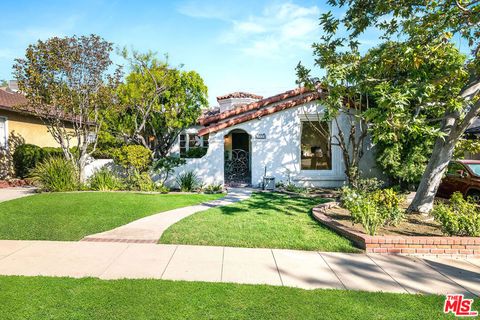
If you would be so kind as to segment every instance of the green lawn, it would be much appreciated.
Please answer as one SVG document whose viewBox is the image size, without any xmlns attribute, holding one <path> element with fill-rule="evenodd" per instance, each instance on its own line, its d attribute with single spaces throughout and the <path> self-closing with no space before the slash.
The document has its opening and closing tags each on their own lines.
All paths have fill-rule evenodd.
<svg viewBox="0 0 480 320">
<path fill-rule="evenodd" d="M 428 296 L 332 290 L 304 290 L 285 287 L 192 282 L 179 282 L 156 280 L 122 280 L 108 281 L 91 278 L 76 279 L 68 278 L 22 277 L 0 277 L 0 318 L 4 320 L 15 319 L 89 319 L 123 319 L 273 319 L 435 319 L 452 318 L 442 314 L 444 296 Z M 474 305 L 475 310 L 479 309 L 478 301 Z"/>
<path fill-rule="evenodd" d="M 208 245 L 245 247 L 278 248 L 330 251 L 353 252 L 359 251 L 349 241 L 316 222 L 311 215 L 311 208 L 325 200 L 289 196 L 276 193 L 255 193 L 251 198 L 233 205 L 211 209 L 195 214 L 180 221 L 166 230 L 160 239 L 160 243 Z"/>
<path fill-rule="evenodd" d="M 88 235 L 112 229 L 148 215 L 177 208 L 196 204 L 221 197 L 222 195 L 191 194 L 187 195 L 170 194 L 164 195 L 158 194 L 103 192 L 82 192 L 80 193 L 45 193 L 0 203 L 0 239 L 43 240 L 79 240 Z"/>
</svg>

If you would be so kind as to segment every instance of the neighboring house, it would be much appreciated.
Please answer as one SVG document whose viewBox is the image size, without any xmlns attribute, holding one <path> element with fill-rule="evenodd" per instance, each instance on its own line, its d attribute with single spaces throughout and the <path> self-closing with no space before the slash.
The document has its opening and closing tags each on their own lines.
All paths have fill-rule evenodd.
<svg viewBox="0 0 480 320">
<path fill-rule="evenodd" d="M 338 187 L 345 183 L 346 178 L 342 154 L 339 146 L 334 143 L 335 139 L 328 139 L 313 127 L 329 131 L 331 136 L 337 135 L 337 127 L 331 123 L 319 122 L 324 111 L 319 92 L 310 92 L 304 88 L 298 88 L 264 99 L 259 96 L 248 93 L 238 92 L 218 97 L 219 108 L 205 113 L 199 120 L 200 126 L 190 128 L 181 134 L 171 153 L 185 157 L 191 149 L 207 149 L 204 157 L 192 159 L 187 157 L 186 164 L 176 169 L 175 175 L 193 170 L 204 184 L 247 185 L 260 186 L 265 176 L 274 177 L 277 182 L 292 183 L 303 186 Z M 361 169 L 371 175 L 376 175 L 373 153 L 367 151 L 361 164 Z M 342 128 L 349 129 L 346 115 L 341 115 L 337 118 Z"/>
<path fill-rule="evenodd" d="M 6 146 L 8 141 L 9 135 L 13 132 L 25 139 L 25 143 L 33 144 L 42 147 L 59 147 L 59 145 L 54 139 L 48 130 L 47 126 L 37 117 L 25 107 L 27 103 L 27 99 L 16 90 L 15 82 L 11 81 L 9 87 L 0 87 L 0 146 Z"/>
</svg>

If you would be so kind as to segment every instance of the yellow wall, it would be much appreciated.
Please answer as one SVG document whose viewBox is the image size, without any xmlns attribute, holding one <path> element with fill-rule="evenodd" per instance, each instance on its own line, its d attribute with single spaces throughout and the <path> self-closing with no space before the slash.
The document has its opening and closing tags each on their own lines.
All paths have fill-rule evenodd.
<svg viewBox="0 0 480 320">
<path fill-rule="evenodd" d="M 12 131 L 24 138 L 26 143 L 33 144 L 42 147 L 58 147 L 60 146 L 54 139 L 50 133 L 47 128 L 40 119 L 34 117 L 29 115 L 25 115 L 13 112 L 2 110 L 0 110 L 0 117 L 7 117 L 7 126 L 9 134 L 10 135 Z"/>
</svg>

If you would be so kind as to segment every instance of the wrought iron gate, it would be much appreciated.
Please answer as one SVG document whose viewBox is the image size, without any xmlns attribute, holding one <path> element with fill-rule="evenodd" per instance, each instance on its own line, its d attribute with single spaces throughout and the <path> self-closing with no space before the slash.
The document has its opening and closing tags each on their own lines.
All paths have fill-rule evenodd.
<svg viewBox="0 0 480 320">
<path fill-rule="evenodd" d="M 250 185 L 251 181 L 250 169 L 249 160 L 249 153 L 242 149 L 232 149 L 232 155 L 231 159 L 226 159 L 225 162 L 224 174 L 225 176 L 225 183 L 229 185 L 244 184 Z"/>
</svg>

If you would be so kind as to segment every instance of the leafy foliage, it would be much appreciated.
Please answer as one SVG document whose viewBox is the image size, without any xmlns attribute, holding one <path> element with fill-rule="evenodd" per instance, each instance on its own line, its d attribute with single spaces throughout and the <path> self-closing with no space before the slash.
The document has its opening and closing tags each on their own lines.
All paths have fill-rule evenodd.
<svg viewBox="0 0 480 320">
<path fill-rule="evenodd" d="M 127 188 L 130 190 L 134 191 L 138 191 L 151 192 L 156 190 L 156 186 L 148 172 L 144 172 L 134 171 L 133 173 L 129 175 L 126 179 Z M 166 189 L 161 188 L 162 192 Z"/>
<path fill-rule="evenodd" d="M 40 184 L 41 189 L 44 191 L 54 192 L 75 191 L 79 189 L 78 177 L 78 173 L 75 166 L 69 161 L 63 158 L 48 157 L 43 162 L 38 164 L 31 172 L 35 182 Z"/>
<path fill-rule="evenodd" d="M 393 189 L 378 189 L 373 191 L 369 191 L 348 187 L 344 187 L 342 190 L 341 200 L 345 208 L 350 211 L 353 223 L 360 223 L 368 234 L 374 235 L 379 227 L 385 225 L 396 225 L 403 219 L 404 214 L 399 206 L 403 200 L 403 198 L 397 195 Z"/>
<path fill-rule="evenodd" d="M 110 191 L 121 190 L 125 187 L 123 182 L 121 178 L 114 172 L 103 166 L 102 168 L 94 172 L 92 176 L 89 178 L 88 182 L 91 189 L 97 191 Z"/>
<path fill-rule="evenodd" d="M 13 160 L 14 164 L 15 172 L 18 177 L 23 178 L 27 177 L 30 171 L 40 162 L 44 159 L 44 153 L 42 148 L 32 144 L 23 144 L 18 146 L 13 154 Z"/>
<path fill-rule="evenodd" d="M 9 132 L 8 146 L 0 146 L 0 179 L 7 179 L 15 177 L 14 164 L 13 155 L 17 147 L 21 145 L 25 144 L 25 140 L 21 136 L 17 134 L 13 131 Z"/>
<path fill-rule="evenodd" d="M 158 60 L 153 53 L 141 54 L 134 51 L 130 56 L 125 50 L 124 55 L 130 62 L 131 71 L 126 80 L 118 89 L 118 94 L 120 103 L 119 109 L 109 114 L 107 118 L 110 127 L 119 135 L 133 142 L 152 149 L 157 157 L 165 157 L 181 131 L 190 126 L 195 124 L 201 113 L 201 108 L 208 105 L 207 98 L 207 88 L 199 74 L 194 71 L 186 71 L 171 66 L 166 62 Z"/>
<path fill-rule="evenodd" d="M 220 184 L 213 184 L 209 185 L 203 189 L 204 193 L 208 194 L 212 194 L 221 193 L 223 192 L 223 186 Z"/>
<path fill-rule="evenodd" d="M 192 171 L 187 171 L 189 172 L 182 173 L 177 176 L 176 181 L 179 187 L 182 192 L 191 192 L 197 190 L 200 186 L 201 188 L 201 182 L 197 175 Z"/>
<path fill-rule="evenodd" d="M 406 0 L 396 1 L 329 0 L 330 5 L 347 8 L 340 18 L 335 18 L 331 12 L 322 15 L 321 22 L 325 32 L 321 49 L 327 52 L 340 48 L 348 52 L 359 52 L 359 37 L 370 27 L 376 28 L 382 32 L 383 44 L 369 51 L 364 57 L 367 63 L 363 63 L 362 78 L 355 76 L 354 80 L 363 79 L 364 88 L 371 88 L 370 94 L 379 108 L 370 110 L 369 119 L 374 125 L 370 128 L 375 142 L 380 146 L 380 152 L 386 151 L 386 155 L 378 163 L 398 181 L 416 182 L 428 158 L 427 165 L 409 210 L 427 212 L 431 209 L 443 170 L 451 159 L 455 145 L 480 111 L 480 1 L 436 1 L 414 2 Z M 459 43 L 471 50 L 468 57 L 460 53 Z M 358 84 L 352 81 L 354 87 Z"/>
<path fill-rule="evenodd" d="M 478 208 L 476 203 L 464 199 L 461 193 L 455 192 L 450 199 L 450 203 L 447 204 L 439 203 L 435 205 L 432 211 L 432 215 L 442 224 L 442 229 L 445 234 L 452 236 L 465 236 L 480 237 L 480 209 Z"/>
<path fill-rule="evenodd" d="M 178 157 L 173 157 L 169 156 L 167 157 L 163 157 L 155 161 L 152 165 L 152 171 L 157 174 L 162 185 L 166 182 L 169 176 L 173 173 L 175 168 L 186 163 L 187 162 L 183 159 Z"/>
<path fill-rule="evenodd" d="M 139 173 L 147 171 L 152 160 L 151 155 L 151 151 L 147 148 L 143 146 L 139 145 L 127 145 L 114 150 L 113 153 L 115 163 L 126 169 L 129 174 L 134 173 L 134 172 Z"/>
<path fill-rule="evenodd" d="M 120 77 L 120 70 L 110 73 L 112 62 L 109 56 L 113 49 L 113 45 L 95 34 L 90 36 L 54 37 L 44 41 L 40 40 L 35 44 L 28 46 L 24 59 L 16 59 L 14 70 L 20 90 L 24 93 L 28 101 L 28 108 L 48 126 L 49 131 L 62 148 L 65 157 L 77 167 L 79 181 L 84 179 L 84 169 L 89 153 L 94 150 L 98 132 L 102 125 L 101 116 L 114 102 L 114 93 Z M 77 147 L 78 154 L 74 156 L 70 151 L 73 146 Z"/>
</svg>

